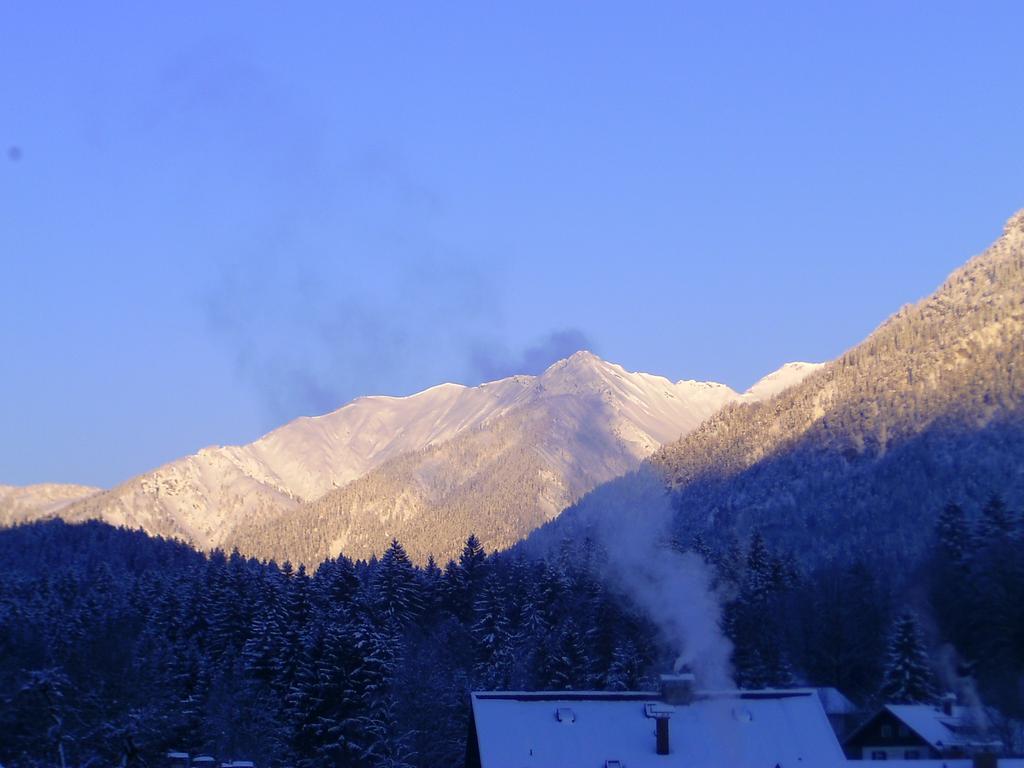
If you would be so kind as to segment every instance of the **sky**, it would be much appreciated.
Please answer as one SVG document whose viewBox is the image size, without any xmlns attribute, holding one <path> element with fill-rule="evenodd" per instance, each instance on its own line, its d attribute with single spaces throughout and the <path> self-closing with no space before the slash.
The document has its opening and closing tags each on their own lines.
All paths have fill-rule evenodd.
<svg viewBox="0 0 1024 768">
<path fill-rule="evenodd" d="M 949 272 L 999 236 L 1003 222 L 1024 203 L 1024 58 L 1019 54 L 1024 7 L 1020 2 L 696 3 L 517 2 L 513 3 L 67 3 L 13 0 L 0 10 L 0 483 L 72 482 L 108 486 L 206 445 L 246 442 L 298 415 L 328 412 L 359 394 L 408 394 L 446 380 L 472 384 L 516 372 L 531 373 L 583 346 L 631 370 L 723 382 L 741 390 L 788 360 L 831 360 L 903 305 L 929 294 Z"/>
</svg>

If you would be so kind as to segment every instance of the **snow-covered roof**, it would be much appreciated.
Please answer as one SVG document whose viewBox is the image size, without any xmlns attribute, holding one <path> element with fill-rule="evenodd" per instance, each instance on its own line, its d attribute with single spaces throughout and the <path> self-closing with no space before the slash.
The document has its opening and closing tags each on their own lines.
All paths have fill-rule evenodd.
<svg viewBox="0 0 1024 768">
<path fill-rule="evenodd" d="M 957 747 L 987 745 L 995 743 L 971 727 L 968 708 L 953 706 L 952 715 L 947 715 L 941 707 L 924 704 L 903 705 L 899 704 L 886 705 L 886 709 L 937 750 L 942 750 Z"/>
<path fill-rule="evenodd" d="M 857 707 L 844 694 L 834 687 L 818 687 L 816 690 L 825 712 L 830 715 L 844 715 L 853 714 L 858 711 Z"/>
<path fill-rule="evenodd" d="M 824 767 L 845 765 L 845 759 L 815 689 L 699 692 L 691 703 L 669 706 L 657 692 L 608 693 L 604 692 L 480 692 L 472 694 L 472 708 L 482 768 L 571 768 L 575 766 L 605 766 L 608 761 L 619 761 L 630 768 L 672 768 L 679 765 L 689 768 L 786 768 L 810 765 Z M 655 720 L 647 714 L 648 704 L 669 711 L 669 756 L 656 754 Z"/>
</svg>

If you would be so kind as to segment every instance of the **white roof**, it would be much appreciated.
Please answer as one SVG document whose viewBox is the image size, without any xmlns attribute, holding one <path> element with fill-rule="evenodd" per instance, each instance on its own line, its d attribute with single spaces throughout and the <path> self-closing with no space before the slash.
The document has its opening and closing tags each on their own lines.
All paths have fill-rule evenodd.
<svg viewBox="0 0 1024 768">
<path fill-rule="evenodd" d="M 970 727 L 967 707 L 954 706 L 952 715 L 946 715 L 942 708 L 924 704 L 905 705 L 891 704 L 885 708 L 909 727 L 933 747 L 940 750 L 956 746 L 974 746 L 999 743 L 981 735 L 977 730 Z"/>
<path fill-rule="evenodd" d="M 648 703 L 665 707 L 659 693 L 554 692 L 550 693 L 473 693 L 472 705 L 482 768 L 572 768 L 576 766 L 603 767 L 608 760 L 617 760 L 629 768 L 675 768 L 763 768 L 807 766 L 827 767 L 845 765 L 845 758 L 814 689 L 791 690 L 699 692 L 692 704 L 676 705 L 669 719 L 670 755 L 656 755 L 655 720 L 645 714 Z M 558 709 L 571 709 L 574 717 L 556 717 Z"/>
<path fill-rule="evenodd" d="M 818 687 L 816 690 L 824 708 L 827 714 L 832 715 L 840 715 L 855 714 L 858 710 L 856 706 L 840 691 L 834 687 Z"/>
</svg>

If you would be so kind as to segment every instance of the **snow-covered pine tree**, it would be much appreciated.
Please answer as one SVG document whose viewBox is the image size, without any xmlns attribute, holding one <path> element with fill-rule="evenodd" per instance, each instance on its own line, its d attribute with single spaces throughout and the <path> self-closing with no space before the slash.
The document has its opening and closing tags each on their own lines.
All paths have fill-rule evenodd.
<svg viewBox="0 0 1024 768">
<path fill-rule="evenodd" d="M 445 570 L 444 586 L 449 610 L 468 624 L 473 621 L 473 606 L 477 593 L 485 578 L 488 570 L 487 558 L 482 545 L 475 535 L 471 534 L 467 539 L 457 564 L 451 565 Z"/>
<path fill-rule="evenodd" d="M 748 549 L 744 576 L 743 591 L 748 600 L 753 602 L 765 600 L 773 587 L 772 568 L 772 560 L 764 539 L 760 532 L 755 532 L 752 536 Z"/>
<path fill-rule="evenodd" d="M 394 620 L 400 626 L 407 626 L 418 616 L 422 609 L 422 599 L 420 583 L 415 569 L 405 550 L 397 540 L 393 540 L 381 558 L 376 567 L 373 580 L 372 606 L 375 611 L 379 611 L 386 621 Z"/>
<path fill-rule="evenodd" d="M 345 695 L 359 704 L 357 712 L 340 725 L 349 735 L 348 742 L 353 749 L 354 758 L 350 765 L 371 768 L 405 768 L 411 761 L 406 734 L 400 731 L 395 716 L 396 700 L 392 685 L 401 661 L 401 629 L 395 620 L 379 627 L 365 620 L 352 625 L 351 646 L 358 661 L 349 678 L 349 687 Z"/>
<path fill-rule="evenodd" d="M 566 618 L 561 631 L 548 650 L 542 672 L 544 686 L 553 690 L 578 690 L 587 688 L 591 678 L 591 661 L 582 635 L 572 618 Z"/>
<path fill-rule="evenodd" d="M 627 638 L 618 643 L 615 648 L 610 666 L 606 674 L 606 689 L 613 691 L 637 690 L 641 683 L 645 664 L 638 649 L 631 639 Z"/>
<path fill-rule="evenodd" d="M 474 682 L 477 687 L 490 690 L 507 689 L 510 685 L 515 662 L 514 645 L 504 595 L 504 582 L 496 572 L 490 574 L 480 590 L 474 605 L 475 621 L 472 630 L 475 649 Z"/>
<path fill-rule="evenodd" d="M 912 612 L 906 611 L 899 615 L 893 625 L 890 635 L 884 679 L 880 693 L 886 703 L 906 704 L 931 703 L 936 699 L 933 675 L 917 617 Z"/>
</svg>

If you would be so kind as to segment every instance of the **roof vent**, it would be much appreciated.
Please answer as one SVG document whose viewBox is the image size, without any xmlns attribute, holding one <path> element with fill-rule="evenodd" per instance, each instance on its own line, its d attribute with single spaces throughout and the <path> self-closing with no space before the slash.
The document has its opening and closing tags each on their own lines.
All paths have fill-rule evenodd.
<svg viewBox="0 0 1024 768">
<path fill-rule="evenodd" d="M 605 768 L 623 768 L 623 763 L 619 760 L 606 760 L 604 764 Z"/>
<path fill-rule="evenodd" d="M 555 717 L 558 721 L 564 723 L 574 723 L 576 719 L 575 712 L 570 708 L 562 707 L 556 709 Z"/>
<path fill-rule="evenodd" d="M 733 718 L 739 722 L 746 722 L 748 723 L 753 721 L 753 714 L 750 709 L 743 707 L 737 707 L 732 710 Z"/>
</svg>

